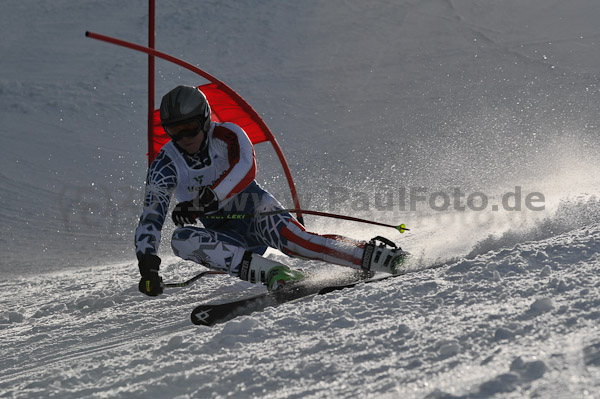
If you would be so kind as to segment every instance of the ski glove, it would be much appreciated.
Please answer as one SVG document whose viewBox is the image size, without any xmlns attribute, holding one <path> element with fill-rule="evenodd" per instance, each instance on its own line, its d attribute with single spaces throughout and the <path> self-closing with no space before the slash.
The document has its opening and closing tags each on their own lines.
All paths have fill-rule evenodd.
<svg viewBox="0 0 600 399">
<path fill-rule="evenodd" d="M 218 210 L 218 199 L 211 187 L 206 186 L 201 189 L 196 198 L 192 201 L 188 201 L 182 202 L 176 205 L 172 213 L 172 219 L 175 225 L 182 228 L 185 224 L 196 224 L 196 219 L 208 213 Z"/>
<path fill-rule="evenodd" d="M 158 256 L 150 254 L 144 254 L 139 259 L 138 267 L 139 266 L 141 277 L 138 287 L 139 291 L 149 296 L 157 296 L 163 293 L 164 287 L 164 283 L 158 273 L 161 260 Z"/>
</svg>

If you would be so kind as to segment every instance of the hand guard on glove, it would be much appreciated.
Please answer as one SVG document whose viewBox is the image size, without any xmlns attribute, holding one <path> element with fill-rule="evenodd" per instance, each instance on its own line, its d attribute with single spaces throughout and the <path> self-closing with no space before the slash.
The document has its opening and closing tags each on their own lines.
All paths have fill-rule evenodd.
<svg viewBox="0 0 600 399">
<path fill-rule="evenodd" d="M 194 200 L 182 202 L 176 205 L 172 213 L 172 219 L 175 225 L 182 228 L 185 224 L 196 224 L 196 219 L 210 212 L 218 210 L 218 199 L 214 191 L 209 187 L 205 185 L 200 191 Z"/>
<path fill-rule="evenodd" d="M 149 296 L 157 296 L 163 293 L 164 287 L 164 283 L 158 273 L 161 260 L 158 256 L 150 254 L 144 254 L 139 259 L 138 267 L 139 266 L 141 277 L 138 287 L 139 291 Z"/>
</svg>

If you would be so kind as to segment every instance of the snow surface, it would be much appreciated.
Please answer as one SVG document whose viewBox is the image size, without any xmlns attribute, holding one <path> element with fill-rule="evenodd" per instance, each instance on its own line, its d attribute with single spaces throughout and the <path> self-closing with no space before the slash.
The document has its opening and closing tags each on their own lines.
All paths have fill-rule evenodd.
<svg viewBox="0 0 600 399">
<path fill-rule="evenodd" d="M 507 0 L 500 2 L 466 0 L 281 2 L 277 1 L 201 2 L 183 0 L 157 6 L 157 48 L 196 64 L 228 83 L 258 110 L 282 144 L 307 208 L 335 211 L 392 223 L 406 222 L 412 231 L 406 234 L 326 219 L 307 218 L 309 229 L 364 239 L 386 234 L 414 255 L 414 272 L 400 278 L 308 299 L 209 328 L 190 325 L 189 312 L 198 303 L 248 295 L 263 289 L 225 276 L 213 276 L 151 300 L 137 292 L 138 273 L 133 251 L 133 234 L 139 214 L 145 173 L 146 56 L 83 37 L 86 29 L 145 44 L 147 25 L 147 2 L 109 0 L 34 2 L 5 0 L 0 18 L 0 110 L 3 121 L 0 178 L 0 286 L 4 294 L 0 300 L 0 397 L 124 398 L 490 398 L 600 398 L 600 213 L 599 100 L 598 1 L 590 0 L 563 2 Z M 491 203 L 484 211 L 435 210 L 421 202 L 415 211 L 400 209 L 400 192 L 425 187 L 427 193 L 484 192 Z M 259 182 L 288 202 L 285 182 L 272 149 L 259 144 Z M 491 209 L 516 188 L 545 194 L 544 211 Z M 179 84 L 202 84 L 201 78 L 158 60 L 157 95 Z M 167 244 L 161 247 L 164 280 L 179 282 L 204 269 L 173 257 Z M 347 272 L 343 267 L 287 259 L 273 250 L 268 255 L 330 277 Z M 335 205 L 332 195 L 345 189 L 350 199 Z M 389 211 L 380 206 L 389 193 L 394 206 Z"/>
</svg>

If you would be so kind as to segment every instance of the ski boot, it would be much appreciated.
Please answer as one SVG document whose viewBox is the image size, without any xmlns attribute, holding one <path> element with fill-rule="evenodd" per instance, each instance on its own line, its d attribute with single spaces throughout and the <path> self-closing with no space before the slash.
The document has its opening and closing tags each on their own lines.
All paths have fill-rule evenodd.
<svg viewBox="0 0 600 399">
<path fill-rule="evenodd" d="M 369 241 L 366 245 L 362 260 L 362 269 L 371 272 L 384 272 L 396 275 L 406 258 L 408 254 L 405 252 L 393 242 L 381 236 L 377 236 Z M 377 241 L 381 241 L 381 244 L 377 245 Z"/>
<path fill-rule="evenodd" d="M 247 251 L 244 256 L 239 272 L 239 277 L 243 280 L 254 284 L 261 283 L 266 285 L 269 291 L 275 291 L 287 284 L 296 282 L 301 280 L 305 277 L 302 272 L 292 269 L 285 265 L 263 257 L 257 254 Z"/>
</svg>

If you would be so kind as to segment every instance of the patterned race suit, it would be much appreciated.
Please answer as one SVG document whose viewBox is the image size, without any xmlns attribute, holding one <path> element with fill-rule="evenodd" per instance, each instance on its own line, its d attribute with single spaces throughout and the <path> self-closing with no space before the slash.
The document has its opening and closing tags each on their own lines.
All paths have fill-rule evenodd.
<svg viewBox="0 0 600 399">
<path fill-rule="evenodd" d="M 173 141 L 166 144 L 148 170 L 143 211 L 135 236 L 137 258 L 146 253 L 157 254 L 161 238 L 161 231 L 168 212 L 171 197 L 174 193 L 178 202 L 193 200 L 202 186 L 211 186 L 219 200 L 219 210 L 214 214 L 223 215 L 245 213 L 257 213 L 284 208 L 274 197 L 255 182 L 256 164 L 253 146 L 244 131 L 234 123 L 213 123 L 198 154 L 190 155 L 179 149 Z M 262 255 L 267 247 L 275 248 L 290 256 L 321 260 L 340 265 L 360 269 L 365 244 L 345 237 L 321 235 L 309 232 L 289 213 L 236 220 L 225 218 L 221 220 L 201 218 L 203 227 L 189 226 L 178 228 L 174 231 L 171 242 L 174 253 L 178 256 L 237 276 L 244 252 L 248 250 Z"/>
</svg>

